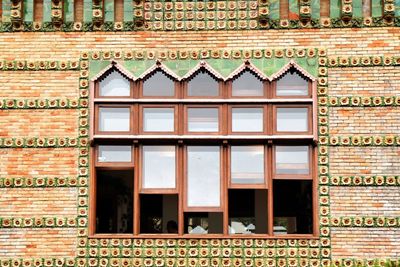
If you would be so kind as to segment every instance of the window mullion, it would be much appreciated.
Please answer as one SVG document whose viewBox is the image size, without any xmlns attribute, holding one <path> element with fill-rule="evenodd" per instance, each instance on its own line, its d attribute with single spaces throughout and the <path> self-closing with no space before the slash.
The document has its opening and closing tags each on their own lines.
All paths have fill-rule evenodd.
<svg viewBox="0 0 400 267">
<path fill-rule="evenodd" d="M 133 203 L 133 220 L 134 230 L 133 228 L 134 235 L 138 235 L 140 232 L 139 225 L 140 227 L 140 216 L 139 211 L 140 207 L 139 188 L 139 181 L 141 165 L 141 161 L 140 148 L 138 143 L 134 143 L 134 151 L 135 157 L 134 155 L 135 160 L 134 177 L 133 176 L 134 182 Z"/>
</svg>

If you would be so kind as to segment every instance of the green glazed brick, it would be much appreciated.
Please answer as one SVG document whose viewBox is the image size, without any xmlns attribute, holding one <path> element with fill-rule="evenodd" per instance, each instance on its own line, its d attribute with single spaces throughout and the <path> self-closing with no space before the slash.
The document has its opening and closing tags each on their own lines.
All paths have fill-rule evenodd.
<svg viewBox="0 0 400 267">
<path fill-rule="evenodd" d="M 34 1 L 32 0 L 24 0 L 24 6 L 23 4 L 24 14 L 24 21 L 27 22 L 32 22 L 34 18 Z M 4 4 L 5 1 L 3 1 L 3 6 Z"/>
<path fill-rule="evenodd" d="M 51 0 L 43 0 L 43 22 L 51 22 L 51 15 L 52 5 Z"/>
<path fill-rule="evenodd" d="M 271 0 L 269 1 L 270 3 L 269 7 L 270 11 L 270 18 L 274 20 L 280 18 L 280 1 L 278 0 Z"/>
<path fill-rule="evenodd" d="M 114 22 L 114 0 L 105 0 L 104 3 L 104 17 L 106 22 Z"/>
</svg>

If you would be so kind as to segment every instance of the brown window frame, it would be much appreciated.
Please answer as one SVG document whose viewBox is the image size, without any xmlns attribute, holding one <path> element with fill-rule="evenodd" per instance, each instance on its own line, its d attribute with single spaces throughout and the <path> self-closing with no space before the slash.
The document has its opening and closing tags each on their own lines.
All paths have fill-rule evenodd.
<svg viewBox="0 0 400 267">
<path fill-rule="evenodd" d="M 170 104 L 172 105 L 164 104 L 143 104 L 139 106 L 139 115 L 138 119 L 139 125 L 139 134 L 148 135 L 155 135 L 159 134 L 166 135 L 173 135 L 178 133 L 179 124 L 178 109 L 178 105 Z M 144 109 L 147 108 L 155 108 L 159 109 L 166 108 L 173 108 L 174 110 L 174 130 L 172 131 L 145 131 L 144 128 Z"/>
<path fill-rule="evenodd" d="M 263 81 L 264 91 L 264 96 L 232 96 L 232 79 L 224 82 L 215 77 L 209 72 L 219 84 L 219 95 L 214 97 L 200 96 L 187 96 L 187 85 L 191 78 L 181 81 L 174 80 L 175 86 L 175 96 L 171 97 L 157 96 L 143 96 L 142 80 L 131 82 L 131 95 L 124 101 L 117 102 L 122 97 L 98 97 L 95 93 L 98 89 L 98 82 L 94 81 L 91 85 L 91 100 L 90 107 L 95 111 L 91 116 L 91 124 L 95 126 L 91 133 L 92 155 L 93 160 L 91 168 L 92 172 L 91 183 L 95 185 L 96 181 L 96 170 L 124 170 L 129 169 L 134 171 L 133 230 L 132 234 L 96 234 L 95 210 L 96 186 L 92 187 L 90 193 L 89 226 L 89 236 L 96 238 L 132 238 L 136 237 L 177 238 L 270 238 L 277 239 L 300 238 L 318 238 L 319 230 L 317 190 L 318 191 L 317 172 L 316 122 L 316 81 L 309 81 L 309 96 L 291 96 L 279 97 L 275 96 L 276 86 L 276 81 Z M 313 195 L 313 222 L 311 234 L 296 234 L 274 235 L 273 222 L 273 180 L 311 180 Z M 219 207 L 187 207 L 187 146 L 205 146 L 218 146 L 220 150 L 220 165 L 221 199 Z M 268 218 L 268 234 L 229 234 L 228 189 L 258 189 L 267 190 L 268 210 L 264 212 Z M 176 194 L 178 198 L 178 234 L 140 234 L 140 198 L 141 194 Z M 158 189 L 142 188 L 143 145 L 175 145 L 176 175 L 176 189 Z M 264 184 L 233 184 L 231 180 L 231 146 L 251 146 L 260 145 L 264 146 Z M 275 145 L 305 145 L 309 147 L 309 155 L 310 175 L 290 176 L 285 174 L 285 178 L 275 175 Z M 223 233 L 199 235 L 195 234 L 184 234 L 184 215 L 191 212 L 223 212 Z M 129 106 L 131 110 L 131 123 L 133 127 L 130 132 L 98 132 L 98 110 L 100 106 L 112 107 L 116 106 L 120 107 Z M 307 132 L 276 132 L 276 107 L 298 107 L 296 106 L 309 108 L 308 123 L 309 128 Z M 264 123 L 262 132 L 232 132 L 232 108 L 263 108 Z M 142 128 L 143 124 L 143 109 L 148 107 L 153 108 L 174 108 L 174 132 L 144 132 Z M 218 108 L 218 132 L 189 132 L 187 109 L 192 108 Z M 98 145 L 116 145 L 119 144 L 131 144 L 133 164 L 122 164 L 108 163 L 99 165 L 97 161 Z M 168 101 L 162 101 L 165 97 Z"/>
<path fill-rule="evenodd" d="M 272 107 L 272 124 L 273 134 L 276 135 L 311 135 L 313 132 L 313 109 L 312 104 L 295 104 L 291 103 L 289 104 L 273 104 Z M 277 109 L 280 108 L 306 108 L 308 109 L 307 116 L 307 125 L 308 131 L 278 131 L 277 128 Z"/>
</svg>

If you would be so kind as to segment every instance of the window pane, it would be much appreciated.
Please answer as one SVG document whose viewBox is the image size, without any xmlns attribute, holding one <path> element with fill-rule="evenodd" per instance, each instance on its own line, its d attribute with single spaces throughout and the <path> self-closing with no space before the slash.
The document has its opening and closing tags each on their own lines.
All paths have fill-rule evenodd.
<svg viewBox="0 0 400 267">
<path fill-rule="evenodd" d="M 229 189 L 228 193 L 229 225 L 229 234 L 267 234 L 267 215 L 268 207 L 267 209 L 268 199 L 267 190 L 243 189 Z"/>
<path fill-rule="evenodd" d="M 218 83 L 211 75 L 204 71 L 200 71 L 194 78 L 189 81 L 188 86 L 188 96 L 218 96 L 219 94 L 219 85 Z"/>
<path fill-rule="evenodd" d="M 232 95 L 235 96 L 262 96 L 264 95 L 263 84 L 261 80 L 257 78 L 254 74 L 249 71 L 244 71 L 238 78 L 233 81 L 232 86 Z"/>
<path fill-rule="evenodd" d="M 102 96 L 129 96 L 130 94 L 130 81 L 117 71 L 113 71 L 105 78 L 99 83 L 99 95 Z"/>
<path fill-rule="evenodd" d="M 286 132 L 308 132 L 308 108 L 277 108 L 277 131 Z"/>
<path fill-rule="evenodd" d="M 274 226 L 273 230 L 275 235 L 293 234 L 311 234 L 312 232 L 313 221 L 312 196 L 312 181 L 286 180 L 273 180 L 274 193 L 273 196 L 274 214 L 274 218 L 273 220 Z"/>
<path fill-rule="evenodd" d="M 263 132 L 263 108 L 232 108 L 232 132 Z"/>
<path fill-rule="evenodd" d="M 187 149 L 188 153 L 187 180 L 187 205 L 190 207 L 220 207 L 220 148 L 217 146 L 188 146 Z"/>
<path fill-rule="evenodd" d="M 309 146 L 276 146 L 276 174 L 309 174 Z"/>
<path fill-rule="evenodd" d="M 144 115 L 143 122 L 143 129 L 144 131 L 165 132 L 173 132 L 174 130 L 174 108 L 144 108 L 143 111 L 143 117 Z"/>
<path fill-rule="evenodd" d="M 143 95 L 146 96 L 174 96 L 174 81 L 168 77 L 161 71 L 158 71 L 154 73 L 154 74 L 144 81 L 143 88 Z"/>
<path fill-rule="evenodd" d="M 287 72 L 284 76 L 277 81 L 277 88 L 276 95 L 279 96 L 307 96 L 308 94 L 308 81 L 302 77 L 296 72 L 291 73 Z"/>
<path fill-rule="evenodd" d="M 134 189 L 133 185 L 134 175 L 133 170 L 125 171 L 112 171 L 96 170 L 96 233 L 133 233 L 133 193 Z"/>
<path fill-rule="evenodd" d="M 175 146 L 143 146 L 143 188 L 159 188 L 163 189 L 176 187 L 175 180 Z"/>
<path fill-rule="evenodd" d="M 132 147 L 130 146 L 117 146 L 105 145 L 101 145 L 99 146 L 98 147 L 98 162 L 131 162 L 132 160 Z"/>
<path fill-rule="evenodd" d="M 130 108 L 99 108 L 99 130 L 102 131 L 129 131 L 130 129 Z"/>
<path fill-rule="evenodd" d="M 223 234 L 223 213 L 217 212 L 188 212 L 184 214 L 184 230 L 186 234 L 192 234 L 196 235 L 203 234 Z"/>
<path fill-rule="evenodd" d="M 169 233 L 170 234 L 178 234 L 178 195 L 156 194 L 140 194 L 140 233 L 155 234 Z"/>
<path fill-rule="evenodd" d="M 188 131 L 193 132 L 218 132 L 219 128 L 219 123 L 218 119 L 219 113 L 218 108 L 188 108 Z"/>
<path fill-rule="evenodd" d="M 241 184 L 245 184 L 264 183 L 264 146 L 231 146 L 231 179 L 232 183 Z"/>
</svg>

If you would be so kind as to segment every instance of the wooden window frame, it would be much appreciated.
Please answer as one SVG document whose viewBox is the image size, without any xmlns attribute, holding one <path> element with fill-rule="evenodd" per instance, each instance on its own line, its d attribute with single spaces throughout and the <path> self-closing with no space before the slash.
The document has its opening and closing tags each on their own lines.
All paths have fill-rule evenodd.
<svg viewBox="0 0 400 267">
<path fill-rule="evenodd" d="M 209 74 L 214 80 L 218 85 L 218 95 L 216 96 L 190 96 L 188 91 L 189 87 L 188 86 L 192 79 L 198 75 L 198 73 L 203 69 L 201 68 L 198 70 L 192 75 L 188 78 L 181 82 L 181 84 L 183 92 L 183 98 L 190 99 L 217 99 L 224 98 L 224 94 L 223 94 L 225 86 L 224 87 L 224 82 L 220 79 L 216 77 L 210 72 L 206 69 L 205 68 L 205 72 Z"/>
<path fill-rule="evenodd" d="M 133 99 L 135 96 L 134 92 L 135 90 L 134 81 L 128 78 L 123 74 L 121 72 L 114 68 L 106 72 L 107 74 L 115 71 L 118 72 L 125 78 L 129 81 L 130 85 L 130 92 L 129 96 L 101 96 L 100 93 L 100 82 L 96 82 L 94 85 L 94 97 L 97 99 L 105 100 L 110 99 L 127 99 L 125 98 Z"/>
<path fill-rule="evenodd" d="M 125 144 L 99 144 L 95 147 L 94 152 L 94 164 L 96 168 L 108 168 L 111 170 L 113 170 L 117 168 L 123 168 L 121 169 L 128 168 L 132 168 L 136 167 L 135 162 L 135 155 L 134 147 L 133 145 Z M 118 161 L 110 162 L 100 162 L 98 161 L 99 153 L 99 147 L 102 146 L 119 146 L 117 145 L 124 146 L 131 146 L 131 161 L 129 162 L 116 162 Z"/>
<path fill-rule="evenodd" d="M 272 105 L 272 124 L 273 134 L 276 135 L 311 135 L 313 132 L 313 108 L 312 104 L 294 104 L 290 103 L 292 104 L 276 104 Z M 308 109 L 307 116 L 307 126 L 308 130 L 306 131 L 277 131 L 277 109 L 280 108 L 306 108 Z"/>
<path fill-rule="evenodd" d="M 308 83 L 308 94 L 306 95 L 297 95 L 281 96 L 277 95 L 277 80 L 275 80 L 271 82 L 271 94 L 272 98 L 277 99 L 301 99 L 306 98 L 304 99 L 311 98 L 314 93 L 313 90 L 313 86 L 311 82 L 309 80 Z M 286 72 L 285 74 L 278 78 L 279 79 L 286 75 Z"/>
<path fill-rule="evenodd" d="M 232 144 L 227 147 L 227 171 L 228 189 L 268 189 L 268 184 L 269 184 L 268 180 L 269 174 L 268 176 L 268 171 L 270 168 L 270 163 L 267 156 L 268 152 L 267 146 L 264 144 L 242 144 L 238 145 L 236 144 Z M 256 146 L 263 146 L 263 150 L 264 152 L 263 156 L 264 160 L 263 159 L 264 164 L 263 168 L 264 172 L 264 183 L 247 183 L 249 184 L 243 183 L 244 184 L 233 183 L 231 175 L 231 170 L 232 164 L 231 160 L 232 146 L 241 146 L 245 147 Z"/>
<path fill-rule="evenodd" d="M 161 68 L 157 68 L 149 74 L 147 75 L 142 79 L 137 81 L 138 94 L 138 98 L 145 99 L 161 99 L 159 98 L 171 99 L 178 98 L 180 94 L 179 93 L 181 89 L 181 85 L 182 84 L 172 77 L 171 77 L 164 71 Z M 171 96 L 145 96 L 144 93 L 144 84 L 149 77 L 150 76 L 154 74 L 159 71 L 161 71 L 166 77 L 170 78 L 174 85 L 174 94 Z"/>
<path fill-rule="evenodd" d="M 264 96 L 232 96 L 232 83 L 234 79 L 223 82 L 206 70 L 219 84 L 219 95 L 211 97 L 205 96 L 187 96 L 187 90 L 191 77 L 183 81 L 175 81 L 175 95 L 170 97 L 160 96 L 143 96 L 143 81 L 130 81 L 132 94 L 128 97 L 100 97 L 96 94 L 98 90 L 98 82 L 94 81 L 91 85 L 90 108 L 95 111 L 91 114 L 91 125 L 95 125 L 91 131 L 91 152 L 92 158 L 90 183 L 95 185 L 90 189 L 89 230 L 89 236 L 95 238 L 247 238 L 280 239 L 303 238 L 314 239 L 319 237 L 317 164 L 316 129 L 316 82 L 308 80 L 309 88 L 309 96 L 276 96 L 276 80 L 271 82 L 263 80 Z M 103 234 L 95 233 L 96 193 L 96 170 L 133 170 L 134 174 L 133 210 L 133 232 L 128 234 Z M 273 196 L 273 180 L 312 180 L 313 204 L 313 217 L 312 234 L 297 234 L 273 235 Z M 187 207 L 187 146 L 218 146 L 220 153 L 220 207 Z M 267 190 L 267 209 L 268 223 L 267 234 L 229 234 L 228 189 L 258 189 Z M 178 234 L 140 234 L 140 196 L 145 194 L 176 194 L 178 198 Z M 143 145 L 163 146 L 161 145 L 175 146 L 176 176 L 176 189 L 142 188 Z M 261 144 L 264 148 L 264 184 L 234 184 L 231 180 L 231 146 L 252 146 Z M 275 175 L 275 149 L 276 145 L 303 145 L 309 147 L 309 161 L 310 175 Z M 207 234 L 201 235 L 184 233 L 184 214 L 192 212 L 221 212 L 223 216 L 223 234 Z M 307 107 L 309 112 L 308 117 L 308 132 L 276 132 L 276 107 Z M 130 107 L 131 112 L 130 121 L 131 132 L 98 132 L 99 107 Z M 232 108 L 263 108 L 264 123 L 262 132 L 232 132 Z M 143 124 L 143 108 L 174 108 L 174 132 L 144 132 L 142 128 Z M 188 132 L 188 108 L 218 108 L 218 132 Z M 119 145 L 132 145 L 132 163 L 97 163 L 98 145 Z M 245 136 L 254 136 L 251 140 Z M 164 97 L 169 100 L 163 102 Z M 236 102 L 241 98 L 243 102 Z M 179 136 L 185 137 L 180 140 Z"/>
<path fill-rule="evenodd" d="M 139 144 L 139 157 L 137 166 L 138 170 L 138 189 L 139 194 L 179 194 L 180 184 L 182 180 L 180 170 L 182 164 L 181 160 L 182 156 L 178 147 L 174 144 Z M 144 161 L 144 157 L 143 146 L 175 146 L 175 188 L 144 188 L 143 186 L 144 170 L 143 172 Z"/>
<path fill-rule="evenodd" d="M 224 130 L 225 127 L 222 127 L 222 123 L 225 113 L 223 109 L 224 105 L 218 105 L 206 104 L 202 105 L 198 104 L 187 104 L 189 105 L 184 105 L 184 112 L 183 116 L 184 120 L 184 133 L 187 135 L 219 135 L 223 134 Z M 199 109 L 204 108 L 216 108 L 218 111 L 218 129 L 219 130 L 210 132 L 194 131 L 189 131 L 189 120 L 188 109 L 190 109 L 191 108 Z"/>
<path fill-rule="evenodd" d="M 264 99 L 268 97 L 268 92 L 270 91 L 271 83 L 265 80 L 261 80 L 260 82 L 262 83 L 263 87 L 263 95 L 261 96 L 234 96 L 233 93 L 233 84 L 238 77 L 238 74 L 237 76 L 230 80 L 226 82 L 226 87 L 228 88 L 227 93 L 228 91 L 228 98 L 233 99 Z M 242 75 L 242 73 L 248 71 L 254 74 L 251 70 L 245 69 L 239 74 Z"/>
<path fill-rule="evenodd" d="M 179 124 L 178 109 L 178 105 L 172 105 L 152 104 L 144 104 L 139 106 L 139 120 L 138 118 L 139 124 L 139 134 L 148 135 L 160 134 L 165 135 L 173 135 L 178 133 Z M 144 109 L 147 108 L 155 108 L 159 109 L 166 108 L 173 108 L 174 110 L 174 130 L 172 131 L 145 131 L 144 128 Z"/>
<path fill-rule="evenodd" d="M 95 122 L 94 124 L 95 128 L 95 134 L 112 135 L 125 135 L 134 134 L 136 131 L 136 129 L 134 121 L 136 121 L 137 120 L 135 115 L 137 109 L 131 104 L 117 104 L 113 103 L 111 104 L 107 103 L 104 103 L 100 104 L 96 104 L 95 107 L 95 114 L 94 118 Z M 129 124 L 129 131 L 100 131 L 99 129 L 100 123 L 99 118 L 100 120 L 100 108 L 128 108 L 130 109 Z"/>
<path fill-rule="evenodd" d="M 267 134 L 268 125 L 271 121 L 271 119 L 267 117 L 268 111 L 267 113 L 268 105 L 262 104 L 252 104 L 254 105 L 248 104 L 239 104 L 237 105 L 229 105 L 228 108 L 228 133 L 232 135 L 263 135 Z M 233 128 L 233 109 L 235 109 L 236 108 L 255 108 L 262 109 L 263 113 L 262 112 L 263 116 L 262 123 L 263 130 L 259 132 L 239 131 L 233 131 L 232 126 Z"/>
</svg>

